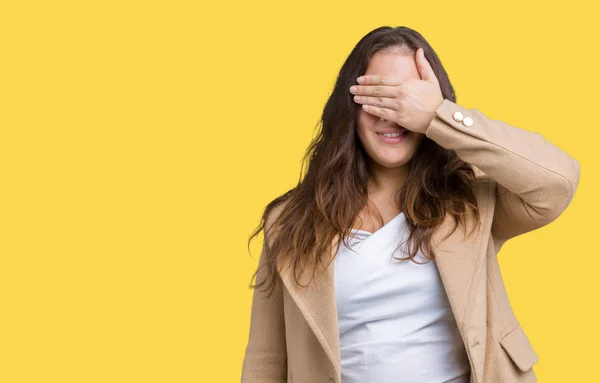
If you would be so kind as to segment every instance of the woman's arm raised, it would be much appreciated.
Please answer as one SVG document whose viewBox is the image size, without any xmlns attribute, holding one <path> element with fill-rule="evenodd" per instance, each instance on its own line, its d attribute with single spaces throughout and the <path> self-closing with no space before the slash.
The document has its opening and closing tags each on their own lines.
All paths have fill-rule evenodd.
<svg viewBox="0 0 600 383">
<path fill-rule="evenodd" d="M 453 150 L 464 161 L 475 166 L 485 173 L 497 183 L 497 201 L 491 233 L 498 239 L 505 240 L 536 229 L 548 224 L 553 221 L 564 211 L 571 201 L 578 186 L 580 174 L 580 163 L 567 153 L 545 139 L 542 135 L 509 125 L 500 120 L 489 119 L 481 112 L 474 108 L 469 109 L 445 99 L 436 110 L 436 114 L 425 132 L 426 136 L 445 148 Z"/>
</svg>

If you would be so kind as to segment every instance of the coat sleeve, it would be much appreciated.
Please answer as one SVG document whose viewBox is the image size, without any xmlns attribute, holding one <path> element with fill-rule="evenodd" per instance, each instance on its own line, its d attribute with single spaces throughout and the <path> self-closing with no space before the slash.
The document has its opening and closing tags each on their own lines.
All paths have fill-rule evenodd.
<svg viewBox="0 0 600 383">
<path fill-rule="evenodd" d="M 250 327 L 248 341 L 242 366 L 241 383 L 285 383 L 287 379 L 287 357 L 282 288 L 283 284 L 279 278 L 279 283 L 268 298 L 268 291 L 261 291 L 257 288 L 254 289 L 251 307 Z M 258 264 L 258 271 L 256 277 L 256 282 L 262 281 L 266 276 L 264 265 L 265 244 L 268 239 L 265 238 Z M 271 217 L 275 214 L 270 214 L 264 228 L 270 227 L 272 222 Z"/>
<path fill-rule="evenodd" d="M 480 169 L 496 182 L 496 206 L 492 226 L 492 235 L 501 240 L 505 240 L 536 229 L 551 223 L 567 208 L 573 197 L 579 182 L 580 172 L 580 163 L 539 134 L 509 125 L 503 121 L 490 119 L 476 108 L 465 108 L 445 98 L 436 111 L 436 115 L 426 130 L 425 135 L 444 148 L 453 150 L 460 159 Z"/>
</svg>

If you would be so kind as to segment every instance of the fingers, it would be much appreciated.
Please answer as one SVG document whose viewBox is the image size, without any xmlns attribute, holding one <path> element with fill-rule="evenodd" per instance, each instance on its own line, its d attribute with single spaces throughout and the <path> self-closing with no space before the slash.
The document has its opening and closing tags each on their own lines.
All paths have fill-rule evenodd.
<svg viewBox="0 0 600 383">
<path fill-rule="evenodd" d="M 394 99 L 390 98 L 381 97 L 359 96 L 354 96 L 354 100 L 356 103 L 370 105 L 375 106 L 381 108 L 386 108 L 394 110 L 398 110 L 398 104 Z"/>
<path fill-rule="evenodd" d="M 422 80 L 427 81 L 434 83 L 438 83 L 437 77 L 436 77 L 432 67 L 428 60 L 425 57 L 423 48 L 419 48 L 416 53 L 416 62 L 418 71 Z"/>
<path fill-rule="evenodd" d="M 381 118 L 381 119 L 393 121 L 394 119 L 394 111 L 390 109 L 377 107 L 376 106 L 368 105 L 362 105 L 363 110 L 373 115 Z"/>
<path fill-rule="evenodd" d="M 386 97 L 396 97 L 397 90 L 396 86 L 366 85 L 355 85 L 350 88 L 350 93 L 357 95 L 371 96 Z"/>
<path fill-rule="evenodd" d="M 362 85 L 380 85 L 393 86 L 400 85 L 401 82 L 399 78 L 396 78 L 389 76 L 378 74 L 374 75 L 364 75 L 357 78 L 357 82 Z"/>
</svg>

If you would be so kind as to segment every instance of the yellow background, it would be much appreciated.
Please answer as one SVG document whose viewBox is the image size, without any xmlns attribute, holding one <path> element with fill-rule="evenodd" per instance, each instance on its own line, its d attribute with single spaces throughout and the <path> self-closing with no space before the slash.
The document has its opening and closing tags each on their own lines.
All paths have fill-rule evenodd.
<svg viewBox="0 0 600 383">
<path fill-rule="evenodd" d="M 0 382 L 238 382 L 248 334 L 251 298 L 250 277 L 257 264 L 262 237 L 252 243 L 252 258 L 245 247 L 266 203 L 297 184 L 301 160 L 343 60 L 362 36 L 380 25 L 409 26 L 421 32 L 439 54 L 455 88 L 460 106 L 479 108 L 485 115 L 544 135 L 582 163 L 581 183 L 570 208 L 553 224 L 509 242 L 500 253 L 502 270 L 515 312 L 541 358 L 535 369 L 541 382 L 596 382 L 600 341 L 598 305 L 600 259 L 597 247 L 598 149 L 598 9 L 588 0 L 549 6 L 547 2 L 507 2 L 485 5 L 481 2 L 358 1 L 250 2 L 134 1 L 19 1 L 0 1 Z"/>
</svg>

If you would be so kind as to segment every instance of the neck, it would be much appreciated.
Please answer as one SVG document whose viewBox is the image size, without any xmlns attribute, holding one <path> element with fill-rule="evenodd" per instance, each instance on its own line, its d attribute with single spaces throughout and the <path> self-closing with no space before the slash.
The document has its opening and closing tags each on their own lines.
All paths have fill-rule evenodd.
<svg viewBox="0 0 600 383">
<path fill-rule="evenodd" d="M 397 190 L 401 188 L 405 182 L 408 174 L 408 165 L 404 165 L 394 168 L 387 168 L 375 163 L 371 163 L 371 176 L 368 182 L 368 189 L 369 195 L 385 196 L 394 194 Z"/>
</svg>

